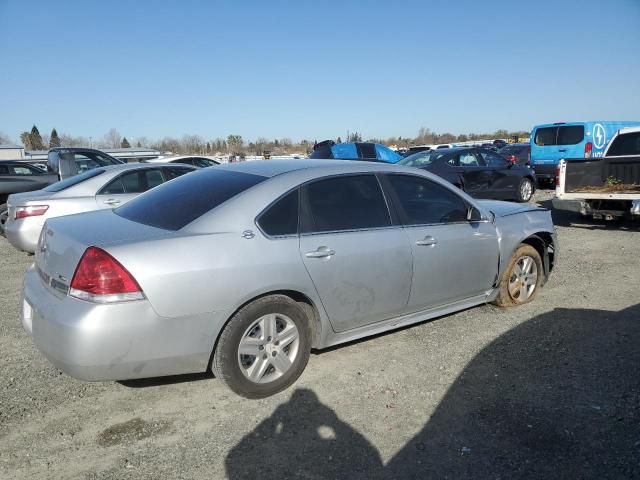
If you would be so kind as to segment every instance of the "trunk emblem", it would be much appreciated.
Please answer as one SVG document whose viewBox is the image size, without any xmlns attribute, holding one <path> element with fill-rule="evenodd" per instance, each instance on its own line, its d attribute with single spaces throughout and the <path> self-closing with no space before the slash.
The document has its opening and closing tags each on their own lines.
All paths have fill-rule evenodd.
<svg viewBox="0 0 640 480">
<path fill-rule="evenodd" d="M 253 231 L 249 230 L 244 230 L 246 231 L 242 232 L 242 237 L 246 239 L 251 239 L 255 237 L 255 235 Z"/>
</svg>

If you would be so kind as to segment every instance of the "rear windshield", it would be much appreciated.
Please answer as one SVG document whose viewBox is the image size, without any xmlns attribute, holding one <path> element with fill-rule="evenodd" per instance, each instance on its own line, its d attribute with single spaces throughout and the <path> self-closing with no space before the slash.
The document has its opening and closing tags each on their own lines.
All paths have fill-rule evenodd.
<svg viewBox="0 0 640 480">
<path fill-rule="evenodd" d="M 44 189 L 44 191 L 51 192 L 59 192 L 71 187 L 91 178 L 93 178 L 105 172 L 105 170 L 99 168 L 95 169 L 89 170 L 81 174 L 74 176 L 68 178 L 50 185 Z"/>
<path fill-rule="evenodd" d="M 159 186 L 115 209 L 115 213 L 126 219 L 139 223 L 168 230 L 179 230 L 209 211 L 242 192 L 267 179 L 266 177 L 251 174 L 214 169 L 204 169 L 188 175 L 183 176 Z"/>
<path fill-rule="evenodd" d="M 615 138 L 610 147 L 607 153 L 607 156 L 631 156 L 640 155 L 640 132 L 634 132 L 632 133 L 622 134 Z"/>
</svg>

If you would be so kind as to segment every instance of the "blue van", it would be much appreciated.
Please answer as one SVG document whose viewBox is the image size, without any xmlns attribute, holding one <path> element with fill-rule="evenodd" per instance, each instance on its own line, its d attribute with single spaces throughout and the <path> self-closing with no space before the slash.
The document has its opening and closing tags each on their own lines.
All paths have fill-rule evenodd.
<svg viewBox="0 0 640 480">
<path fill-rule="evenodd" d="M 619 129 L 630 126 L 640 126 L 640 121 L 590 121 L 584 122 L 558 123 L 538 125 L 532 130 L 530 139 L 531 149 L 530 159 L 531 167 L 535 172 L 538 183 L 553 182 L 557 165 L 561 159 L 572 158 L 595 158 L 602 157 L 609 141 Z"/>
</svg>

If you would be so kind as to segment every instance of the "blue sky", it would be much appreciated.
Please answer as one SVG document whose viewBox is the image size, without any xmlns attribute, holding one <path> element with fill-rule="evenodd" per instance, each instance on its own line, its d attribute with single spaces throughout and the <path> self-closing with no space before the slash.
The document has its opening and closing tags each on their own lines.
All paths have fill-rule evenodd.
<svg viewBox="0 0 640 480">
<path fill-rule="evenodd" d="M 208 139 L 235 133 L 249 140 L 261 137 L 324 139 L 358 131 L 367 137 L 415 136 L 420 126 L 451 133 L 486 132 L 500 128 L 529 130 L 535 123 L 595 119 L 640 120 L 640 0 L 432 1 L 170 1 L 38 1 L 0 0 L 0 130 L 17 140 L 19 133 L 36 123 L 43 134 L 56 127 L 59 132 L 97 138 L 113 127 L 128 138 L 196 134 Z"/>
</svg>

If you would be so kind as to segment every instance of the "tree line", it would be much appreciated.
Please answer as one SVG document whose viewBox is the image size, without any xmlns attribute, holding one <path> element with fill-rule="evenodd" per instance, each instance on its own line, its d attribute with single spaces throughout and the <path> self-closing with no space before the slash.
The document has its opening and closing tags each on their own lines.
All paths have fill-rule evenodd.
<svg viewBox="0 0 640 480">
<path fill-rule="evenodd" d="M 54 127 L 50 134 L 41 134 L 35 124 L 30 131 L 25 131 L 20 134 L 20 140 L 27 151 L 44 150 L 55 147 L 129 148 L 133 146 L 140 148 L 151 148 L 164 152 L 183 154 L 222 155 L 226 154 L 245 155 L 261 155 L 267 152 L 274 154 L 305 153 L 311 150 L 316 141 L 325 139 L 303 139 L 296 142 L 290 138 L 272 139 L 259 137 L 252 141 L 245 141 L 241 135 L 231 134 L 226 137 L 206 139 L 199 135 L 186 134 L 181 137 L 168 136 L 161 139 L 155 140 L 143 136 L 135 138 L 130 141 L 113 127 L 100 138 L 67 135 L 63 133 L 59 134 Z M 511 131 L 500 129 L 490 133 L 470 133 L 466 134 L 438 133 L 422 126 L 418 131 L 417 136 L 413 137 L 364 138 L 358 131 L 348 132 L 344 140 L 348 142 L 357 142 L 366 141 L 404 148 L 414 145 L 448 143 L 486 139 L 525 137 L 530 134 L 525 131 Z M 9 143 L 9 138 L 0 131 L 0 144 Z M 342 139 L 339 135 L 334 141 L 342 144 Z"/>
</svg>

